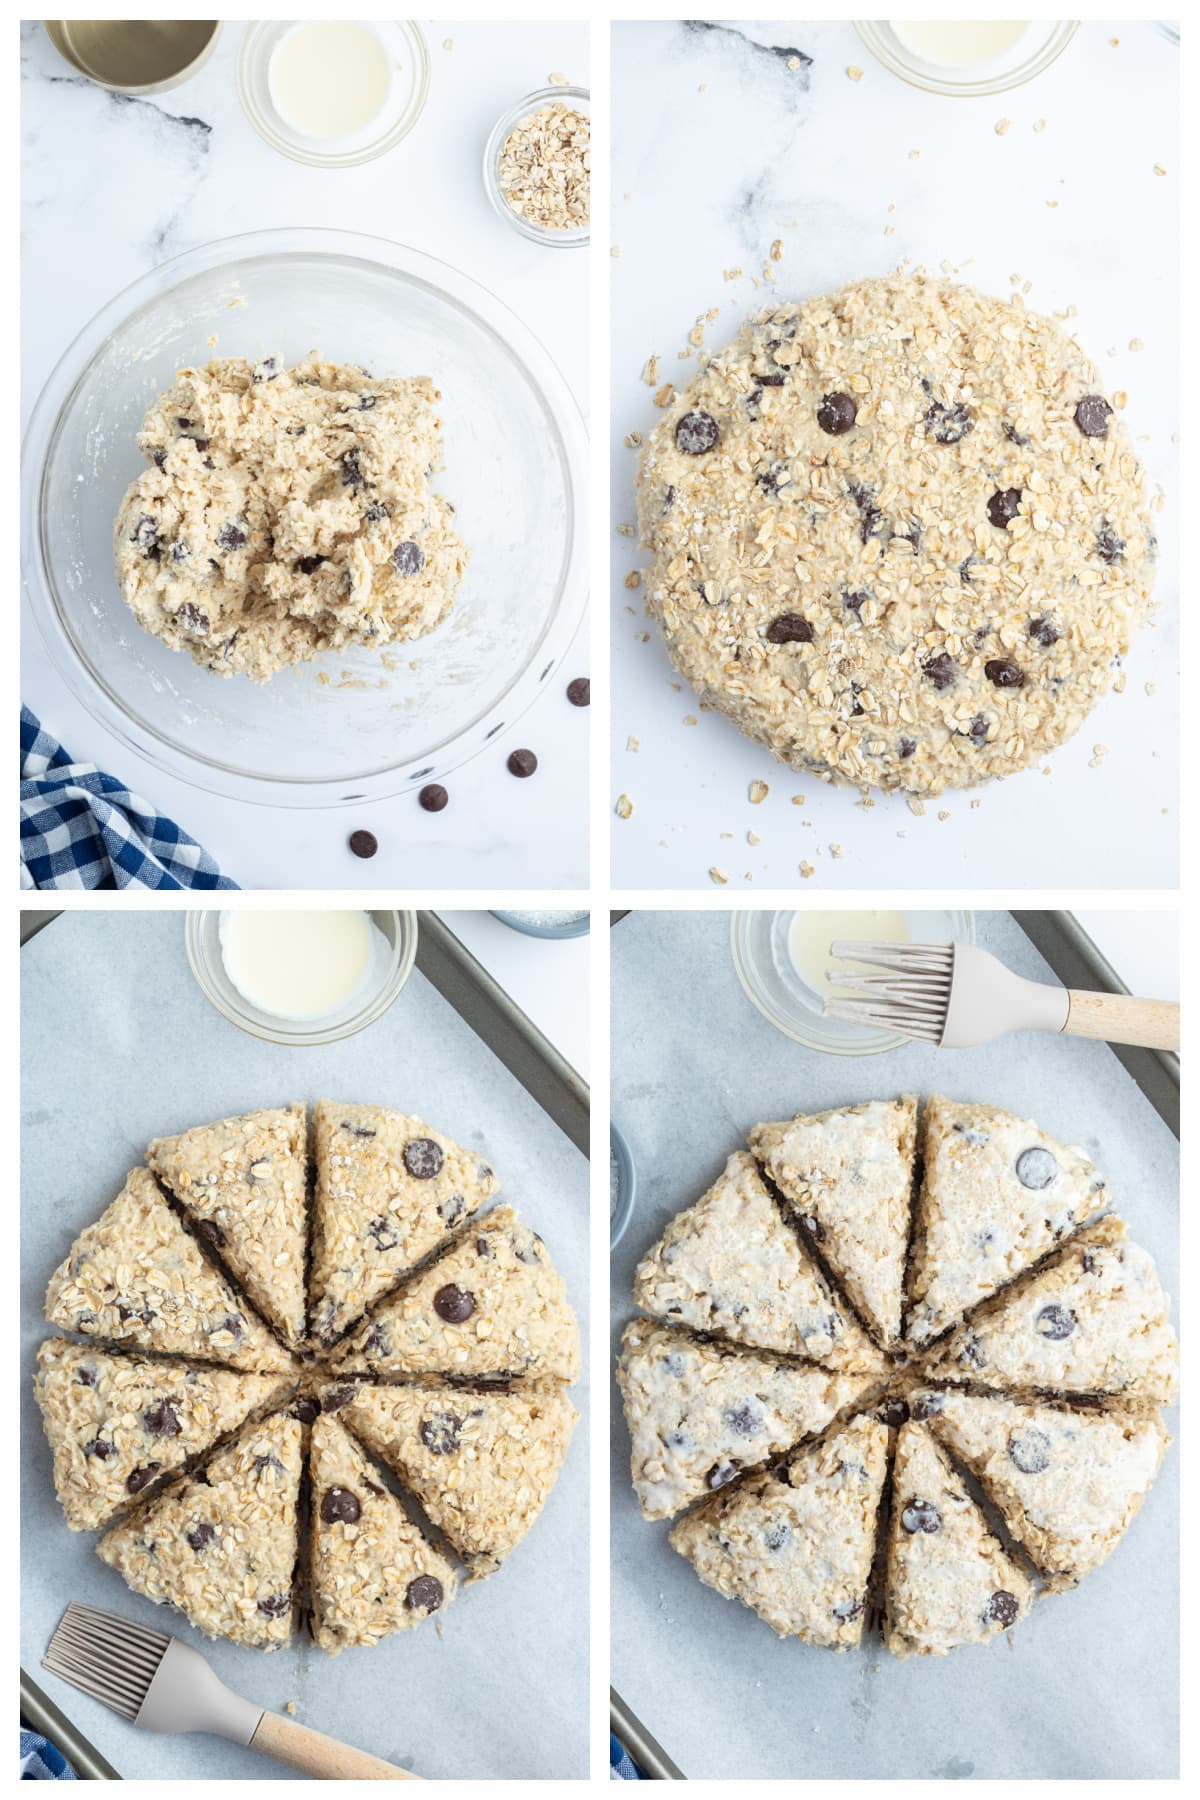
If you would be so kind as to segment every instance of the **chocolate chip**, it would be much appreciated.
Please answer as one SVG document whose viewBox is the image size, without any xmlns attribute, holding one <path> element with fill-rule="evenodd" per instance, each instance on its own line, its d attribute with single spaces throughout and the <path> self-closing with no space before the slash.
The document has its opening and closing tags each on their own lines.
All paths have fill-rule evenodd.
<svg viewBox="0 0 1200 1800">
<path fill-rule="evenodd" d="M 475 1249 L 478 1256 L 489 1261 L 493 1255 L 493 1247 L 490 1239 L 481 1235 L 475 1242 Z"/>
<path fill-rule="evenodd" d="M 359 449 L 346 450 L 340 460 L 341 479 L 342 485 L 357 489 L 365 486 L 365 479 L 359 466 Z"/>
<path fill-rule="evenodd" d="M 736 1408 L 727 1409 L 725 1413 L 725 1421 L 730 1429 L 740 1435 L 752 1436 L 763 1429 L 763 1419 L 761 1413 L 751 1403 L 747 1402 Z"/>
<path fill-rule="evenodd" d="M 1034 1191 L 1045 1189 L 1056 1177 L 1059 1172 L 1059 1166 L 1055 1158 L 1049 1150 L 1039 1145 L 1021 1152 L 1016 1161 L 1015 1170 L 1018 1179 L 1023 1186 Z"/>
<path fill-rule="evenodd" d="M 297 571 L 306 576 L 314 573 L 316 569 L 329 559 L 322 555 L 315 554 L 299 558 L 295 566 Z"/>
<path fill-rule="evenodd" d="M 428 784 L 419 791 L 418 800 L 421 807 L 428 812 L 439 812 L 447 806 L 449 797 L 447 789 L 439 784 Z"/>
<path fill-rule="evenodd" d="M 78 1383 L 87 1387 L 96 1387 L 96 1376 L 94 1368 L 90 1365 L 84 1364 L 79 1367 L 76 1378 Z"/>
<path fill-rule="evenodd" d="M 440 1318 L 449 1324 L 461 1324 L 471 1317 L 475 1310 L 475 1303 L 473 1295 L 454 1284 L 447 1284 L 438 1290 L 434 1298 L 434 1309 Z"/>
<path fill-rule="evenodd" d="M 958 676 L 958 665 L 948 653 L 942 652 L 931 657 L 923 665 L 923 672 L 932 683 L 937 691 L 944 691 L 954 686 Z"/>
<path fill-rule="evenodd" d="M 706 1485 L 710 1491 L 714 1491 L 727 1484 L 734 1479 L 738 1471 L 738 1464 L 728 1459 L 722 1459 L 709 1470 L 706 1479 Z"/>
<path fill-rule="evenodd" d="M 258 1602 L 257 1610 L 267 1618 L 276 1619 L 284 1617 L 290 1610 L 292 1605 L 292 1597 L 290 1590 L 288 1592 L 267 1597 Z"/>
<path fill-rule="evenodd" d="M 114 1454 L 115 1446 L 110 1442 L 98 1437 L 87 1441 L 83 1447 L 85 1456 L 104 1461 Z"/>
<path fill-rule="evenodd" d="M 341 1128 L 356 1137 L 365 1140 L 374 1139 L 377 1134 L 374 1128 L 360 1125 L 350 1121 L 341 1121 Z"/>
<path fill-rule="evenodd" d="M 915 741 L 907 737 L 903 737 L 899 740 L 898 753 L 900 759 L 907 759 L 913 756 L 917 747 Z"/>
<path fill-rule="evenodd" d="M 858 591 L 851 593 L 842 593 L 842 602 L 844 609 L 852 613 L 861 623 L 861 607 L 873 597 L 866 591 Z"/>
<path fill-rule="evenodd" d="M 696 410 L 685 414 L 678 420 L 675 429 L 675 441 L 679 450 L 688 455 L 700 455 L 711 451 L 719 441 L 720 432 L 716 421 L 708 412 Z"/>
<path fill-rule="evenodd" d="M 519 778 L 528 778 L 536 772 L 538 761 L 536 754 L 527 748 L 515 749 L 508 757 L 506 765 L 510 773 Z"/>
<path fill-rule="evenodd" d="M 817 411 L 816 418 L 820 429 L 828 435 L 843 435 L 854 426 L 857 415 L 857 405 L 854 399 L 845 392 L 836 391 L 825 395 Z"/>
<path fill-rule="evenodd" d="M 272 355 L 262 359 L 252 367 L 251 382 L 259 383 L 273 379 L 279 372 L 279 363 L 277 358 Z"/>
<path fill-rule="evenodd" d="M 414 577 L 420 573 L 423 568 L 425 560 L 424 552 L 415 541 L 407 540 L 398 545 L 393 552 L 392 559 L 399 574 L 406 577 Z"/>
<path fill-rule="evenodd" d="M 778 370 L 766 373 L 752 372 L 752 379 L 763 387 L 780 387 L 784 385 L 786 378 L 786 371 Z"/>
<path fill-rule="evenodd" d="M 406 1592 L 405 1605 L 408 1610 L 430 1612 L 438 1610 L 442 1605 L 444 1594 L 442 1583 L 436 1577 L 426 1574 L 418 1577 L 409 1583 Z"/>
<path fill-rule="evenodd" d="M 322 1398 L 321 1406 L 323 1411 L 327 1413 L 333 1413 L 340 1410 L 355 1398 L 355 1387 L 349 1384 L 331 1389 Z"/>
<path fill-rule="evenodd" d="M 959 565 L 958 570 L 961 585 L 973 585 L 972 581 L 971 570 L 981 559 L 970 553 Z"/>
<path fill-rule="evenodd" d="M 336 1523 L 356 1524 L 361 1516 L 361 1505 L 357 1496 L 351 1491 L 336 1485 L 329 1488 L 322 1497 L 320 1505 L 320 1517 L 325 1524 L 332 1525 Z"/>
<path fill-rule="evenodd" d="M 433 1139 L 422 1137 L 411 1139 L 406 1143 L 403 1154 L 404 1164 L 409 1174 L 415 1179 L 424 1180 L 432 1179 L 442 1170 L 445 1156 L 440 1146 Z"/>
<path fill-rule="evenodd" d="M 150 515 L 142 515 L 138 520 L 131 535 L 131 541 L 137 544 L 143 555 L 152 560 L 159 560 L 161 556 L 157 523 Z"/>
<path fill-rule="evenodd" d="M 901 1396 L 891 1396 L 885 1398 L 879 1407 L 876 1415 L 880 1423 L 893 1428 L 897 1428 L 907 1422 L 909 1417 L 909 1405 Z"/>
<path fill-rule="evenodd" d="M 185 1534 L 185 1540 L 195 1553 L 199 1554 L 207 1545 L 215 1541 L 216 1537 L 216 1530 L 213 1524 L 207 1521 L 201 1521 L 192 1529 Z"/>
<path fill-rule="evenodd" d="M 369 503 L 364 509 L 363 516 L 365 522 L 375 523 L 390 517 L 390 510 L 386 503 L 376 500 Z"/>
<path fill-rule="evenodd" d="M 291 1416 L 304 1425 L 312 1425 L 321 1412 L 320 1401 L 314 1396 L 308 1395 L 301 1395 L 295 1402 L 291 1410 Z"/>
<path fill-rule="evenodd" d="M 127 1478 L 125 1485 L 129 1495 L 135 1495 L 139 1493 L 151 1483 L 160 1472 L 162 1465 L 156 1461 L 151 1461 L 145 1465 L 132 1471 Z"/>
<path fill-rule="evenodd" d="M 1020 447 L 1027 447 L 1031 440 L 1027 435 L 1019 431 L 1016 427 L 1006 422 L 1003 428 L 1006 438 L 1014 444 Z"/>
<path fill-rule="evenodd" d="M 573 678 L 568 684 L 566 691 L 567 698 L 572 705 L 582 708 L 590 705 L 590 679 L 585 677 Z"/>
<path fill-rule="evenodd" d="M 377 1250 L 385 1252 L 396 1247 L 399 1241 L 389 1221 L 382 1217 L 377 1217 L 370 1222 L 366 1229 L 366 1235 L 371 1238 Z"/>
<path fill-rule="evenodd" d="M 462 1418 L 449 1413 L 439 1413 L 422 1420 L 419 1430 L 422 1443 L 433 1455 L 444 1455 L 457 1452 L 460 1447 L 460 1439 L 463 1422 Z"/>
<path fill-rule="evenodd" d="M 928 409 L 924 421 L 928 434 L 939 444 L 952 445 L 961 441 L 973 428 L 973 416 L 969 408 L 960 402 L 948 407 L 943 403 L 934 401 Z"/>
<path fill-rule="evenodd" d="M 1064 1341 L 1072 1335 L 1078 1322 L 1074 1311 L 1059 1304 L 1049 1304 L 1040 1310 L 1035 1319 L 1034 1327 L 1038 1335 L 1050 1341 Z"/>
<path fill-rule="evenodd" d="M 182 1429 L 181 1423 L 175 1410 L 175 1405 L 170 1399 L 162 1399 L 142 1413 L 142 1423 L 145 1430 L 150 1436 L 167 1437 L 178 1435 Z"/>
<path fill-rule="evenodd" d="M 1074 419 L 1079 431 L 1087 437 L 1103 437 L 1107 435 L 1108 422 L 1112 414 L 1112 407 L 1102 396 L 1090 394 L 1082 397 L 1075 408 Z"/>
<path fill-rule="evenodd" d="M 942 1530 L 942 1516 L 931 1500 L 911 1500 L 900 1515 L 900 1522 L 911 1537 L 922 1530 L 932 1536 L 934 1532 Z"/>
<path fill-rule="evenodd" d="M 784 461 L 777 461 L 755 476 L 756 484 L 767 496 L 775 495 L 780 489 L 790 486 L 792 482 L 789 466 Z"/>
<path fill-rule="evenodd" d="M 790 1525 L 785 1521 L 774 1521 L 764 1530 L 764 1541 L 768 1550 L 776 1553 L 786 1547 L 790 1540 L 792 1534 Z"/>
<path fill-rule="evenodd" d="M 441 1202 L 438 1209 L 440 1215 L 444 1223 L 449 1226 L 453 1226 L 467 1211 L 466 1201 L 462 1194 L 454 1194 Z"/>
<path fill-rule="evenodd" d="M 920 1421 L 926 1420 L 941 1413 L 944 1407 L 944 1398 L 941 1394 L 931 1393 L 915 1397 L 910 1404 L 910 1411 L 912 1419 Z"/>
<path fill-rule="evenodd" d="M 765 634 L 767 641 L 773 644 L 804 643 L 811 643 L 814 637 L 813 628 L 805 618 L 797 614 L 782 614 L 774 618 L 768 626 Z"/>
<path fill-rule="evenodd" d="M 836 1603 L 832 1610 L 833 1616 L 840 1622 L 850 1622 L 859 1616 L 863 1610 L 863 1601 L 861 1597 L 848 1597 Z"/>
<path fill-rule="evenodd" d="M 241 1341 L 245 1332 L 245 1323 L 241 1315 L 235 1314 L 230 1314 L 225 1316 L 216 1329 L 230 1334 L 236 1343 Z"/>
<path fill-rule="evenodd" d="M 357 829 L 350 836 L 348 841 L 351 852 L 360 859 L 371 859 L 378 851 L 378 840 L 373 833 L 365 829 Z"/>
<path fill-rule="evenodd" d="M 1055 626 L 1046 617 L 1040 617 L 1029 621 L 1028 632 L 1028 637 L 1046 648 L 1051 647 L 1059 641 L 1059 634 Z"/>
<path fill-rule="evenodd" d="M 986 743 L 989 731 L 988 721 L 981 712 L 973 717 L 967 729 L 965 735 L 978 745 Z"/>
<path fill-rule="evenodd" d="M 1019 514 L 1022 490 L 1011 488 L 994 492 L 987 502 L 987 514 L 991 523 L 998 528 L 1005 529 Z"/>
<path fill-rule="evenodd" d="M 376 405 L 378 400 L 378 396 L 373 394 L 364 394 L 359 397 L 359 410 L 372 410 Z"/>
<path fill-rule="evenodd" d="M 989 681 L 998 688 L 1006 689 L 1024 686 L 1026 678 L 1024 672 L 1016 665 L 1007 659 L 993 659 L 985 662 L 984 671 Z"/>
<path fill-rule="evenodd" d="M 848 482 L 847 486 L 849 494 L 860 513 L 860 538 L 864 544 L 868 543 L 879 527 L 882 515 L 870 490 L 855 482 Z"/>
<path fill-rule="evenodd" d="M 153 464 L 160 470 L 164 468 L 167 460 L 167 452 L 163 449 L 156 449 L 151 452 Z"/>
<path fill-rule="evenodd" d="M 1126 547 L 1125 543 L 1107 522 L 1103 522 L 1096 535 L 1097 553 L 1103 562 L 1110 566 L 1123 559 Z"/>
<path fill-rule="evenodd" d="M 997 1590 L 990 1598 L 985 1609 L 983 1617 L 985 1623 L 994 1623 L 1006 1628 L 1015 1622 L 1019 1613 L 1019 1604 L 1015 1596 L 1006 1590 Z"/>
<path fill-rule="evenodd" d="M 138 1320 L 144 1325 L 150 1325 L 156 1317 L 155 1311 L 147 1307 L 140 1310 L 127 1307 L 122 1304 L 118 1303 L 117 1309 L 119 1318 L 124 1323 L 132 1318 Z"/>
<path fill-rule="evenodd" d="M 1038 1429 L 1030 1427 L 1011 1434 L 1007 1445 L 1009 1458 L 1022 1473 L 1031 1474 L 1043 1472 L 1049 1467 L 1051 1444 L 1049 1437 Z"/>
</svg>

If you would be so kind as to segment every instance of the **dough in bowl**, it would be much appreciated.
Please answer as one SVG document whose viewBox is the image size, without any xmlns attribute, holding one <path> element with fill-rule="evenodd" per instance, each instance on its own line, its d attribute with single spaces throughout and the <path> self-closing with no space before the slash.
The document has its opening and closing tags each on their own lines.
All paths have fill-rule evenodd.
<svg viewBox="0 0 1200 1800">
<path fill-rule="evenodd" d="M 453 528 L 454 508 L 429 485 L 441 457 L 440 394 L 429 377 L 374 379 L 363 368 L 324 363 L 315 352 L 289 371 L 273 356 L 254 364 L 233 357 L 179 372 L 174 385 L 150 405 L 137 440 L 149 466 L 125 495 L 115 526 L 116 570 L 123 595 L 142 627 L 209 670 L 265 682 L 282 668 L 306 662 L 322 651 L 416 639 L 434 629 L 451 605 L 469 554 Z"/>
</svg>

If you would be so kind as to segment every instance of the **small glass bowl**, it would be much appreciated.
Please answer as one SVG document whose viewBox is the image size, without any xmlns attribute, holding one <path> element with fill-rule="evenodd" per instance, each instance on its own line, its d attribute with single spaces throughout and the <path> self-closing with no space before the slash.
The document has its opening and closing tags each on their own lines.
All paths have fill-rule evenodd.
<svg viewBox="0 0 1200 1800">
<path fill-rule="evenodd" d="M 389 152 L 412 130 L 428 98 L 430 67 L 427 48 L 421 28 L 414 21 L 370 21 L 362 23 L 380 40 L 392 63 L 393 77 L 387 102 L 379 115 L 357 134 L 323 142 L 303 135 L 280 114 L 270 92 L 269 71 L 273 55 L 287 33 L 296 26 L 312 21 L 261 21 L 249 23 L 242 38 L 237 67 L 237 84 L 242 106 L 251 124 L 268 145 L 295 161 L 319 168 L 345 168 L 360 165 Z"/>
<path fill-rule="evenodd" d="M 526 912 L 493 910 L 492 915 L 508 927 L 528 936 L 549 940 L 573 939 L 588 934 L 590 927 L 590 913 L 583 911 L 579 916 L 557 924 L 540 923 Z"/>
<path fill-rule="evenodd" d="M 791 959 L 789 943 L 792 922 L 798 909 L 782 911 L 734 912 L 731 921 L 731 948 L 735 970 L 747 995 L 772 1026 L 805 1048 L 835 1055 L 872 1055 L 908 1045 L 909 1038 L 824 1016 L 823 999 L 800 975 Z M 975 941 L 973 914 L 959 911 L 909 910 L 904 913 L 911 942 Z"/>
<path fill-rule="evenodd" d="M 414 911 L 369 910 L 369 917 L 388 943 L 388 954 L 380 958 L 369 992 L 355 994 L 352 1010 L 335 1011 L 320 1020 L 285 1020 L 255 1007 L 232 983 L 225 969 L 220 940 L 221 908 L 190 911 L 185 919 L 185 945 L 190 967 L 205 998 L 230 1022 L 254 1037 L 288 1047 L 322 1046 L 353 1035 L 377 1021 L 394 1002 L 412 971 L 417 946 L 417 917 Z"/>
<path fill-rule="evenodd" d="M 1030 21 L 1020 39 L 997 56 L 961 69 L 950 68 L 919 56 L 902 41 L 889 21 L 853 21 L 857 31 L 865 46 L 885 68 L 905 81 L 928 92 L 959 97 L 978 97 L 1002 93 L 1025 83 L 1044 72 L 1058 58 L 1078 29 L 1079 21 Z"/>
<path fill-rule="evenodd" d="M 616 1248 L 632 1217 L 636 1203 L 636 1169 L 628 1142 L 616 1124 L 610 1121 L 610 1251 Z"/>
<path fill-rule="evenodd" d="M 589 244 L 590 225 L 571 229 L 546 229 L 532 223 L 514 210 L 505 197 L 499 181 L 499 167 L 502 150 L 511 132 L 520 121 L 554 101 L 573 101 L 577 109 L 590 117 L 590 92 L 585 88 L 572 85 L 551 85 L 529 94 L 504 113 L 493 128 L 486 145 L 483 158 L 483 177 L 485 190 L 494 209 L 509 225 L 531 241 L 554 247 L 575 247 Z"/>
</svg>

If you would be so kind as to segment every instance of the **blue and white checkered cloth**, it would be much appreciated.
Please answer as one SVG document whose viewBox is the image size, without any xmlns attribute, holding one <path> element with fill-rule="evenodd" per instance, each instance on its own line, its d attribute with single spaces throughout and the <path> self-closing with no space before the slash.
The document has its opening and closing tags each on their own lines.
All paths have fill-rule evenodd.
<svg viewBox="0 0 1200 1800">
<path fill-rule="evenodd" d="M 237 887 L 198 843 L 117 780 L 88 763 L 75 763 L 26 706 L 21 710 L 21 885 L 23 889 L 77 888 L 84 889 L 228 889 Z"/>
<path fill-rule="evenodd" d="M 640 1773 L 627 1751 L 616 1736 L 610 1733 L 610 1780 L 641 1780 Z"/>
<path fill-rule="evenodd" d="M 20 1733 L 20 1779 L 62 1780 L 76 1781 L 77 1777 L 71 1766 L 53 1744 L 38 1734 L 22 1729 Z"/>
</svg>

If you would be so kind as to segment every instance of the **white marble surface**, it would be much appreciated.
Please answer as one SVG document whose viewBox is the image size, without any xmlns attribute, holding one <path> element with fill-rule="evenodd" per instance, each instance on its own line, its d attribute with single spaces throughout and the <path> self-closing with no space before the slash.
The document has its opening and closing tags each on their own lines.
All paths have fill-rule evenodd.
<svg viewBox="0 0 1200 1800">
<path fill-rule="evenodd" d="M 22 31 L 23 295 L 22 386 L 26 417 L 51 368 L 77 332 L 103 303 L 150 267 L 195 245 L 243 231 L 275 226 L 335 226 L 389 237 L 446 260 L 483 283 L 523 318 L 559 364 L 581 405 L 587 398 L 587 252 L 551 250 L 525 241 L 490 210 L 479 173 L 483 142 L 499 113 L 559 71 L 587 84 L 588 27 L 579 21 L 434 23 L 425 27 L 431 62 L 430 100 L 413 133 L 389 155 L 354 170 L 308 170 L 271 151 L 255 134 L 239 107 L 234 72 L 242 24 L 228 22 L 213 60 L 192 81 L 150 102 L 115 100 L 68 69 L 35 22 Z M 447 811 L 427 816 L 411 795 L 368 807 L 303 813 L 231 803 L 158 774 L 95 724 L 56 675 L 31 629 L 23 642 L 23 696 L 74 756 L 115 772 L 202 841 L 240 885 L 260 887 L 568 887 L 587 879 L 586 766 L 588 714 L 565 701 L 565 681 L 589 671 L 586 623 L 553 685 L 493 749 L 454 774 Z M 520 744 L 535 748 L 541 764 L 534 779 L 516 782 L 504 769 L 507 752 Z M 348 832 L 363 825 L 377 833 L 381 851 L 371 863 L 358 862 L 345 847 Z"/>
<path fill-rule="evenodd" d="M 543 940 L 519 932 L 485 910 L 441 912 L 440 917 L 540 1031 L 586 1081 L 589 1077 L 590 1058 L 589 1005 L 589 935 L 563 940 Z M 597 929 L 607 929 L 607 913 L 596 912 Z"/>
<path fill-rule="evenodd" d="M 641 560 L 632 541 L 614 538 L 612 795 L 634 799 L 633 818 L 613 821 L 615 887 L 707 887 L 712 864 L 729 871 L 728 893 L 800 886 L 800 860 L 816 868 L 804 891 L 872 887 L 1172 887 L 1177 879 L 1176 738 L 1178 565 L 1176 527 L 1177 51 L 1147 23 L 1086 23 L 1057 64 L 1030 86 L 984 101 L 935 97 L 905 85 L 874 62 L 849 23 L 619 24 L 614 30 L 613 315 L 612 445 L 614 525 L 633 521 L 634 456 L 623 435 L 650 429 L 658 416 L 639 377 L 648 354 L 662 355 L 662 380 L 687 378 L 676 354 L 700 312 L 721 307 L 707 340 L 723 343 L 769 296 L 752 282 L 777 237 L 785 244 L 775 292 L 789 298 L 821 293 L 861 275 L 886 272 L 904 258 L 936 268 L 947 261 L 982 289 L 1005 294 L 1014 272 L 1033 283 L 1026 303 L 1045 313 L 1077 305 L 1074 327 L 1112 390 L 1128 390 L 1128 418 L 1153 481 L 1164 489 L 1157 622 L 1134 642 L 1125 695 L 1107 699 L 1044 776 L 1035 770 L 969 796 L 948 795 L 915 818 L 899 796 L 860 810 L 856 793 L 792 775 L 679 688 L 655 629 L 622 580 Z M 750 806 L 746 789 L 758 777 L 772 789 L 764 804 Z M 796 49 L 796 70 L 767 46 Z M 1109 746 L 1101 767 L 1090 767 L 1094 744 Z M 746 277 L 725 283 L 722 272 L 738 265 Z"/>
</svg>

